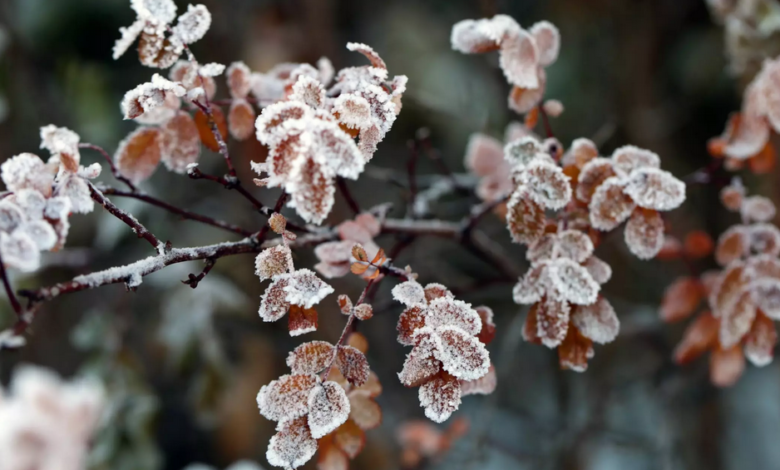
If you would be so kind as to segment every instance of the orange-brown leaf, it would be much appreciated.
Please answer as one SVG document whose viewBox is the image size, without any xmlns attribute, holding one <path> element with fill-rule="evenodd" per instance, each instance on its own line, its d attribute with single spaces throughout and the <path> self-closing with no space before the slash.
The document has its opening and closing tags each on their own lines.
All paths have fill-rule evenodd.
<svg viewBox="0 0 780 470">
<path fill-rule="evenodd" d="M 674 359 L 677 364 L 681 365 L 686 364 L 696 359 L 709 349 L 716 347 L 719 328 L 719 321 L 709 312 L 705 312 L 697 317 L 688 327 L 685 332 L 683 338 L 674 351 Z"/>
<path fill-rule="evenodd" d="M 661 319 L 667 322 L 675 322 L 686 318 L 695 312 L 701 301 L 704 295 L 704 290 L 702 284 L 698 279 L 691 277 L 680 277 L 667 287 L 662 300 L 660 310 Z"/>
<path fill-rule="evenodd" d="M 712 352 L 710 358 L 710 379 L 713 384 L 719 387 L 727 387 L 735 384 L 744 371 L 745 365 L 745 360 L 741 345 L 737 344 L 727 350 L 717 349 Z"/>
<path fill-rule="evenodd" d="M 356 245 L 353 246 L 352 251 L 352 256 L 359 261 L 364 262 L 368 262 L 368 258 L 367 254 L 365 250 L 362 246 L 356 244 Z"/>
<path fill-rule="evenodd" d="M 318 324 L 318 316 L 317 311 L 313 308 L 309 308 L 305 309 L 296 305 L 291 305 L 288 316 L 288 328 L 291 336 L 297 336 L 309 332 L 316 331 Z"/>
<path fill-rule="evenodd" d="M 565 338 L 558 348 L 559 362 L 560 367 L 565 370 L 572 370 L 578 372 L 584 372 L 587 368 L 587 361 L 593 354 L 592 340 L 582 335 L 574 325 L 570 325 Z"/>
<path fill-rule="evenodd" d="M 707 233 L 700 230 L 696 230 L 687 234 L 684 243 L 684 247 L 686 255 L 691 258 L 696 259 L 704 258 L 712 253 L 714 247 L 714 243 L 711 236 Z"/>
<path fill-rule="evenodd" d="M 219 152 L 219 146 L 216 138 L 213 132 L 208 116 L 199 109 L 195 114 L 195 122 L 197 126 L 201 141 L 206 147 L 215 152 Z M 227 138 L 228 130 L 224 114 L 220 108 L 216 106 L 211 106 L 211 113 L 220 135 L 224 142 Z"/>
<path fill-rule="evenodd" d="M 365 443 L 365 433 L 353 420 L 349 419 L 337 429 L 334 434 L 334 441 L 339 448 L 351 459 L 354 459 L 360 452 L 362 450 Z"/>
<path fill-rule="evenodd" d="M 139 183 L 152 175 L 156 169 L 161 159 L 161 129 L 154 127 L 139 127 L 121 142 L 115 156 L 115 162 L 118 171 L 134 183 Z"/>
<path fill-rule="evenodd" d="M 358 275 L 362 275 L 368 269 L 369 265 L 367 264 L 363 264 L 359 262 L 352 263 L 350 271 L 354 274 Z"/>
</svg>

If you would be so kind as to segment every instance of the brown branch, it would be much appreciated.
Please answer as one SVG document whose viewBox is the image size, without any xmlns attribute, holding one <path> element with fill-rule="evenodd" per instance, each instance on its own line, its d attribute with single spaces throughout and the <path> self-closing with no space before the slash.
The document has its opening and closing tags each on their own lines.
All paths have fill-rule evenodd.
<svg viewBox="0 0 780 470">
<path fill-rule="evenodd" d="M 193 289 L 198 288 L 199 282 L 203 280 L 208 273 L 212 270 L 216 263 L 216 259 L 212 258 L 208 258 L 206 261 L 206 265 L 200 274 L 197 275 L 190 273 L 187 280 L 183 280 L 182 283 L 189 285 Z"/>
<path fill-rule="evenodd" d="M 116 206 L 109 200 L 91 183 L 87 182 L 90 192 L 91 198 L 106 209 L 112 215 L 129 226 L 138 237 L 147 240 L 158 253 L 165 249 L 165 245 L 154 235 L 148 230 L 134 217 Z"/>
<path fill-rule="evenodd" d="M 252 234 L 253 232 L 232 224 L 195 213 L 182 209 L 143 193 L 122 191 L 114 188 L 101 188 L 103 194 L 131 198 L 143 201 L 176 214 L 180 216 L 184 219 L 196 221 L 232 232 L 246 237 Z"/>
<path fill-rule="evenodd" d="M 228 168 L 228 172 L 229 176 L 235 178 L 236 176 L 236 172 L 231 161 L 228 148 L 214 118 L 214 115 L 208 97 L 204 92 L 204 96 L 206 100 L 206 104 L 205 105 L 194 99 L 192 103 L 200 109 L 207 117 L 210 129 L 217 143 L 219 151 L 225 161 Z M 198 75 L 203 85 L 203 80 L 199 73 Z"/>
<path fill-rule="evenodd" d="M 111 157 L 103 148 L 93 144 L 87 143 L 80 143 L 78 148 L 82 148 L 94 150 L 100 153 L 104 157 L 110 168 L 113 176 L 119 181 L 126 185 L 131 191 L 135 192 L 137 189 L 135 185 L 127 178 L 122 175 L 121 174 L 116 167 Z"/>
<path fill-rule="evenodd" d="M 22 309 L 20 304 L 12 288 L 6 272 L 4 264 L 1 253 L 0 254 L 0 277 L 2 280 L 3 285 L 12 307 L 18 319 L 22 317 Z"/>
</svg>

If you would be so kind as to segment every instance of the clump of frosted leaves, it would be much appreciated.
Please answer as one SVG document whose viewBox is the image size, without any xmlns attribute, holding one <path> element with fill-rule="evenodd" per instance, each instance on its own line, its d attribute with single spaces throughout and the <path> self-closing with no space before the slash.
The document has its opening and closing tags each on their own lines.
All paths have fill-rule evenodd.
<svg viewBox="0 0 780 470">
<path fill-rule="evenodd" d="M 493 335 L 481 335 L 495 327 L 492 322 L 492 311 L 481 315 L 468 304 L 455 299 L 452 293 L 441 284 L 429 284 L 425 287 L 414 281 L 407 281 L 394 287 L 392 291 L 393 297 L 407 307 L 400 317 L 397 325 L 399 342 L 413 347 L 406 360 L 403 368 L 398 377 L 405 386 L 419 387 L 419 398 L 427 417 L 437 422 L 444 422 L 460 405 L 463 384 L 477 381 L 487 375 L 490 367 L 489 355 L 481 339 L 489 341 Z"/>
<path fill-rule="evenodd" d="M 738 200 L 738 205 L 729 201 L 724 201 L 724 205 L 733 204 L 731 210 L 737 211 L 742 215 L 743 223 L 734 225 L 721 234 L 715 249 L 715 258 L 718 263 L 724 266 L 728 265 L 734 261 L 756 255 L 764 255 L 777 256 L 780 252 L 780 230 L 774 225 L 766 223 L 774 217 L 775 207 L 770 199 L 759 196 L 746 196 L 742 187 L 742 192 Z"/>
<path fill-rule="evenodd" d="M 92 380 L 81 378 L 65 381 L 49 370 L 31 366 L 18 366 L 14 372 L 9 388 L 5 390 L 0 389 L 0 418 L 3 424 L 0 434 L 0 452 L 3 469 L 42 468 L 56 468 L 64 470 L 80 470 L 85 468 L 93 435 L 101 423 L 101 417 L 106 404 L 104 389 L 100 384 Z"/>
<path fill-rule="evenodd" d="M 352 220 L 345 221 L 338 225 L 336 229 L 341 240 L 323 243 L 317 246 L 314 251 L 319 261 L 314 267 L 320 274 L 329 279 L 343 276 L 349 273 L 351 264 L 357 261 L 354 257 L 352 251 L 353 247 L 358 243 L 365 251 L 368 259 L 374 259 L 381 249 L 373 239 L 380 233 L 381 227 L 380 221 L 371 213 L 361 213 Z M 375 268 L 370 268 L 360 275 L 366 279 L 375 275 Z"/>
<path fill-rule="evenodd" d="M 292 374 L 283 376 L 262 387 L 257 396 L 257 401 L 260 413 L 268 419 L 279 422 L 276 435 L 270 440 L 266 456 L 272 465 L 288 468 L 297 468 L 309 460 L 317 450 L 317 440 L 333 432 L 349 419 L 353 400 L 368 399 L 373 395 L 365 396 L 360 392 L 356 398 L 336 381 L 322 379 L 319 374 L 333 373 L 337 368 L 348 387 L 355 387 L 356 392 L 366 385 L 371 375 L 367 360 L 362 352 L 349 345 L 336 346 L 323 341 L 313 341 L 299 346 L 286 358 Z"/>
<path fill-rule="evenodd" d="M 289 331 L 291 336 L 295 336 L 316 330 L 318 318 L 317 312 L 313 307 L 325 297 L 335 291 L 332 287 L 323 281 L 313 272 L 307 269 L 300 269 L 296 270 L 293 264 L 291 251 L 287 243 L 287 233 L 282 225 L 282 243 L 264 250 L 257 256 L 255 264 L 255 271 L 261 281 L 271 280 L 271 284 L 266 289 L 260 300 L 259 315 L 265 322 L 272 322 L 280 319 L 289 312 Z M 274 225 L 279 228 L 278 220 L 274 220 Z"/>
<path fill-rule="evenodd" d="M 176 62 L 184 51 L 185 45 L 193 44 L 202 38 L 210 28 L 211 22 L 211 14 L 204 5 L 189 5 L 186 12 L 179 16 L 175 25 L 170 26 L 176 18 L 177 8 L 173 0 L 131 0 L 131 7 L 138 16 L 132 26 L 120 28 L 121 37 L 116 41 L 113 50 L 113 58 L 118 59 L 139 39 L 138 51 L 140 62 L 145 66 L 160 68 L 168 68 Z"/>
<path fill-rule="evenodd" d="M 301 66 L 293 70 L 297 77 L 285 94 L 285 99 L 265 108 L 255 123 L 258 140 L 269 147 L 269 156 L 265 163 L 252 165 L 263 178 L 257 181 L 261 186 L 282 187 L 291 195 L 288 205 L 296 209 L 299 215 L 308 222 L 321 223 L 327 217 L 334 203 L 335 177 L 355 179 L 362 173 L 366 162 L 372 158 L 378 144 L 390 129 L 400 109 L 400 99 L 405 89 L 406 77 L 398 76 L 389 81 L 385 64 L 367 45 L 349 43 L 348 48 L 362 53 L 370 59 L 372 65 L 342 69 L 338 73 L 332 86 L 327 90 L 319 72 L 311 66 Z"/>
<path fill-rule="evenodd" d="M 35 271 L 40 265 L 40 252 L 58 249 L 64 245 L 69 229 L 68 218 L 71 212 L 90 213 L 94 207 L 88 180 L 99 176 L 101 168 L 97 163 L 84 168 L 80 163 L 79 136 L 71 130 L 50 125 L 41 128 L 41 147 L 50 151 L 52 157 L 45 163 L 39 156 L 29 153 L 16 155 L 0 165 L 0 176 L 10 193 L 0 201 L 0 249 L 5 265 L 27 272 Z"/>
<path fill-rule="evenodd" d="M 544 95 L 546 83 L 546 76 L 544 68 L 554 63 L 558 57 L 560 45 L 560 35 L 558 29 L 552 24 L 546 21 L 537 22 L 528 30 L 523 29 L 514 19 L 505 15 L 497 15 L 490 19 L 464 20 L 457 23 L 452 27 L 451 42 L 453 49 L 469 54 L 499 51 L 499 60 L 500 66 L 509 83 L 513 86 L 508 99 L 510 108 L 519 113 L 527 113 L 540 103 Z"/>
<path fill-rule="evenodd" d="M 505 145 L 505 158 L 512 166 L 512 176 L 516 187 L 510 196 L 507 206 L 507 225 L 514 241 L 526 244 L 534 243 L 543 235 L 546 220 L 545 209 L 558 210 L 567 205 L 572 198 L 572 189 L 568 177 L 544 149 L 544 145 L 532 136 L 525 136 Z"/>
<path fill-rule="evenodd" d="M 618 333 L 619 322 L 613 308 L 607 300 L 599 295 L 600 285 L 608 281 L 611 276 L 611 267 L 593 255 L 594 246 L 589 236 L 582 231 L 570 230 L 546 234 L 529 247 L 526 255 L 531 264 L 531 268 L 512 290 L 515 303 L 531 305 L 524 329 L 524 338 L 528 341 L 539 343 L 551 348 L 558 348 L 561 367 L 581 372 L 587 368 L 587 360 L 593 356 L 592 342 L 604 343 L 612 341 Z"/>
<path fill-rule="evenodd" d="M 660 158 L 653 152 L 633 146 L 625 146 L 615 150 L 610 158 L 594 157 L 582 166 L 577 178 L 576 198 L 588 205 L 590 224 L 593 228 L 604 231 L 609 231 L 616 228 L 622 223 L 629 220 L 625 230 L 625 240 L 631 252 L 641 259 L 652 259 L 660 250 L 664 242 L 664 228 L 660 212 L 668 211 L 679 207 L 685 199 L 685 184 L 670 173 L 660 169 Z"/>
</svg>

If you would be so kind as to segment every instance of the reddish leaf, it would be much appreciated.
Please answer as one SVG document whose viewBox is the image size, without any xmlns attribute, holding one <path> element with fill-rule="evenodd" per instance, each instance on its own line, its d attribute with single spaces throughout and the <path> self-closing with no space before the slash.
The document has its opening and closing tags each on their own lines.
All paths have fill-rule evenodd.
<svg viewBox="0 0 780 470">
<path fill-rule="evenodd" d="M 351 346 L 341 346 L 338 351 L 337 355 L 336 364 L 346 379 L 355 386 L 359 386 L 365 383 L 368 379 L 369 371 L 370 371 L 366 357 L 361 351 Z"/>
<path fill-rule="evenodd" d="M 195 114 L 195 122 L 197 126 L 201 141 L 206 147 L 215 152 L 219 152 L 219 146 L 210 124 L 208 116 L 199 109 Z M 216 106 L 211 106 L 211 112 L 212 116 L 223 141 L 226 141 L 228 133 L 227 125 L 224 114 L 220 108 Z"/>
<path fill-rule="evenodd" d="M 151 176 L 157 168 L 161 158 L 161 129 L 152 127 L 139 127 L 120 143 L 114 158 L 118 171 L 134 183 L 139 183 Z"/>
<path fill-rule="evenodd" d="M 313 308 L 305 308 L 295 305 L 291 305 L 290 307 L 288 319 L 288 327 L 290 336 L 296 336 L 317 330 L 318 324 L 318 316 L 317 311 Z"/>
</svg>

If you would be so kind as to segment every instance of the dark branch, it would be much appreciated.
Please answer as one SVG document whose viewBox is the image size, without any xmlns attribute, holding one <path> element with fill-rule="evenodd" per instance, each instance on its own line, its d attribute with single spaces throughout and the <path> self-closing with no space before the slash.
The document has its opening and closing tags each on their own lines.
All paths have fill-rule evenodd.
<svg viewBox="0 0 780 470">
<path fill-rule="evenodd" d="M 147 240 L 158 253 L 164 249 L 164 244 L 154 235 L 148 230 L 134 217 L 116 206 L 101 193 L 93 184 L 88 182 L 91 198 L 106 209 L 112 215 L 126 224 L 136 233 L 138 237 Z"/>
<path fill-rule="evenodd" d="M 103 148 L 93 144 L 87 143 L 80 143 L 78 148 L 82 148 L 94 150 L 100 153 L 104 157 L 110 168 L 113 176 L 119 181 L 126 185 L 131 191 L 135 192 L 137 189 L 133 183 L 127 178 L 120 174 L 113 161 L 111 157 Z"/>
</svg>

